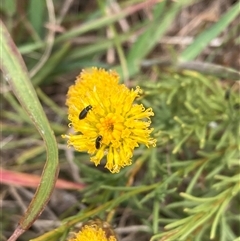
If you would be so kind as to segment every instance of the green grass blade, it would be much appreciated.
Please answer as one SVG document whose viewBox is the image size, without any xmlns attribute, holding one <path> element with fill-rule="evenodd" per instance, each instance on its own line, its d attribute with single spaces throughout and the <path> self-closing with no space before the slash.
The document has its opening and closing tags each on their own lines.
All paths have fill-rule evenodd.
<svg viewBox="0 0 240 241">
<path fill-rule="evenodd" d="M 29 4 L 29 15 L 30 23 L 31 23 L 33 28 L 39 36 L 41 36 L 43 32 L 44 28 L 43 27 L 46 20 L 45 20 L 46 2 L 44 1 L 30 1 Z M 36 8 L 37 10 L 37 15 L 36 12 Z"/>
<path fill-rule="evenodd" d="M 167 31 L 170 24 L 174 19 L 176 15 L 181 9 L 181 7 L 191 2 L 188 0 L 184 0 L 173 4 L 173 6 L 167 11 L 167 15 L 162 12 L 166 11 L 165 6 L 166 2 L 163 2 L 159 3 L 158 8 L 158 12 L 153 21 L 149 25 L 146 31 L 141 35 L 133 46 L 128 55 L 127 58 L 128 65 L 130 76 L 134 75 L 139 69 L 140 67 L 140 61 L 155 47 L 158 42 L 160 37 Z"/>
<path fill-rule="evenodd" d="M 32 224 L 37 218 L 43 210 L 49 199 L 52 192 L 53 191 L 58 174 L 59 169 L 58 164 L 58 153 L 57 144 L 52 130 L 51 129 L 47 119 L 38 99 L 35 91 L 28 76 L 28 73 L 25 65 L 16 47 L 2 21 L 0 21 L 0 28 L 2 52 L 0 58 L 2 70 L 6 79 L 10 85 L 15 95 L 35 125 L 43 139 L 45 143 L 47 151 L 47 160 L 42 175 L 41 182 L 27 210 L 21 219 L 19 227 L 15 231 L 16 236 L 20 236 L 21 232 L 18 230 L 22 230 L 22 233 L 32 225 Z M 8 240 L 16 240 L 11 238 Z"/>
<path fill-rule="evenodd" d="M 138 60 L 139 61 L 143 58 L 156 43 L 156 41 L 158 41 L 160 35 L 167 29 L 165 25 L 159 24 L 160 20 L 161 18 L 162 20 L 162 11 L 163 13 L 165 6 L 166 8 L 166 2 L 164 1 L 160 3 L 159 3 L 157 7 L 158 11 L 157 16 L 155 13 L 155 18 L 153 21 L 149 22 L 145 32 L 137 39 L 130 51 L 128 55 L 128 61 L 130 62 Z M 166 20 L 162 22 L 162 23 L 166 21 Z M 155 35 L 153 35 L 154 33 L 155 31 Z M 170 14 L 167 15 L 170 16 Z M 158 29 L 158 31 L 155 30 Z"/>
<path fill-rule="evenodd" d="M 186 61 L 193 60 L 197 55 L 201 53 L 204 48 L 209 44 L 209 42 L 222 32 L 222 31 L 226 29 L 229 24 L 234 20 L 240 12 L 240 10 L 239 3 L 236 3 L 218 22 L 198 36 L 192 44 L 183 51 L 180 57 L 181 62 L 182 61 Z"/>
</svg>

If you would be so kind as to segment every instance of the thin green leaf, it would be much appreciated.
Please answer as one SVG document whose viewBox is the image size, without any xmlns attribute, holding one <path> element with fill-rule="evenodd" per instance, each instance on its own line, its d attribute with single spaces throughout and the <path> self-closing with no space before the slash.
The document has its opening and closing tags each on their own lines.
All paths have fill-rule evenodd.
<svg viewBox="0 0 240 241">
<path fill-rule="evenodd" d="M 201 53 L 204 48 L 208 45 L 210 41 L 220 34 L 236 17 L 240 12 L 239 3 L 237 2 L 219 21 L 210 28 L 205 31 L 199 35 L 191 45 L 184 50 L 179 59 L 183 62 L 193 60 L 197 55 Z"/>
<path fill-rule="evenodd" d="M 129 53 L 127 58 L 129 69 L 130 77 L 133 73 L 137 72 L 140 67 L 140 62 L 154 47 L 158 42 L 160 37 L 165 33 L 178 12 L 180 11 L 183 6 L 190 3 L 190 1 L 188 0 L 184 0 L 186 1 L 181 1 L 174 3 L 172 7 L 167 12 L 167 14 L 162 14 L 162 13 L 165 9 L 165 2 L 160 3 L 158 7 L 159 8 L 158 10 L 159 14 L 158 15 L 143 34 L 141 35 L 133 46 Z"/>
<path fill-rule="evenodd" d="M 46 16 L 44 16 L 46 9 L 46 2 L 44 1 L 30 1 L 29 4 L 29 18 L 30 22 L 37 33 L 40 37 L 43 32 L 44 28 L 43 28 L 45 20 L 44 17 Z M 37 9 L 37 13 L 36 15 L 36 11 Z"/>
</svg>

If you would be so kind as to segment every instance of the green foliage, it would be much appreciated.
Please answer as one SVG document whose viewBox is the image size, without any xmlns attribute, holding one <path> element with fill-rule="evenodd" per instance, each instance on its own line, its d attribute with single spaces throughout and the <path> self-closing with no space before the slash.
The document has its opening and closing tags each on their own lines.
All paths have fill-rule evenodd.
<svg viewBox="0 0 240 241">
<path fill-rule="evenodd" d="M 163 231 L 153 236 L 151 240 L 193 240 L 202 240 L 213 239 L 222 237 L 222 240 L 232 240 L 236 237 L 231 230 L 232 223 L 229 219 L 237 217 L 235 212 L 236 206 L 232 205 L 239 196 L 240 187 L 239 178 L 239 110 L 234 110 L 234 103 L 239 102 L 239 97 L 237 93 L 231 95 L 231 100 L 225 100 L 225 92 L 219 80 L 192 72 L 184 72 L 180 75 L 169 76 L 161 73 L 157 89 L 155 84 L 147 84 L 145 89 L 147 88 L 145 97 L 155 111 L 155 116 L 154 123 L 158 128 L 156 135 L 158 138 L 158 144 L 161 150 L 159 153 L 165 153 L 166 147 L 171 150 L 172 154 L 167 153 L 168 157 L 163 158 L 162 164 L 165 168 L 164 172 L 170 174 L 177 172 L 179 177 L 183 178 L 181 182 L 177 184 L 179 188 L 184 184 L 185 193 L 180 194 L 186 201 L 177 200 L 163 207 L 164 211 L 169 210 L 176 212 L 169 218 L 175 218 L 176 213 L 180 214 L 179 209 L 186 212 L 186 216 L 167 225 L 165 229 L 170 231 Z M 169 221 L 160 217 L 158 221 L 161 223 L 169 223 Z M 148 167 L 157 170 L 158 166 L 155 160 L 153 165 Z M 172 200 L 176 199 L 176 195 L 171 195 Z M 221 230 L 229 230 L 223 234 Z"/>
</svg>

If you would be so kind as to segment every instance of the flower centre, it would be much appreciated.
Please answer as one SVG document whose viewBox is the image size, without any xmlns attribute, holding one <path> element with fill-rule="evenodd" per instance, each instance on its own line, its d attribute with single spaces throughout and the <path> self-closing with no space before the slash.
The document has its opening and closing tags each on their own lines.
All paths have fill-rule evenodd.
<svg viewBox="0 0 240 241">
<path fill-rule="evenodd" d="M 107 132 L 112 132 L 114 129 L 114 120 L 111 118 L 107 118 L 103 121 L 102 126 L 105 130 Z"/>
<path fill-rule="evenodd" d="M 124 125 L 123 123 L 124 119 L 122 116 L 111 113 L 109 113 L 105 118 L 101 118 L 99 124 L 97 124 L 97 127 L 99 131 L 99 134 L 103 136 L 103 141 L 101 141 L 107 145 L 108 145 L 117 141 L 117 142 L 121 139 L 122 133 L 122 132 L 124 129 Z"/>
</svg>

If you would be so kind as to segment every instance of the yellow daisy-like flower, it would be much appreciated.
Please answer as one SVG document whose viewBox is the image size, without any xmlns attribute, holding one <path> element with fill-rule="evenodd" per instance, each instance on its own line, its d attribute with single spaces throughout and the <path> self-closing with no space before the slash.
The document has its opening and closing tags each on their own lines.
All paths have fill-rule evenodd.
<svg viewBox="0 0 240 241">
<path fill-rule="evenodd" d="M 111 227 L 107 222 L 103 222 L 102 220 L 98 219 L 94 220 L 89 221 L 83 225 L 80 231 L 76 234 L 75 233 L 75 237 L 70 239 L 69 241 L 117 241 L 117 239 L 114 232 Z"/>
<path fill-rule="evenodd" d="M 71 122 L 69 125 L 73 127 L 75 134 L 63 135 L 64 138 L 68 138 L 68 145 L 74 146 L 76 150 L 88 152 L 91 156 L 91 161 L 98 165 L 105 155 L 107 159 L 105 167 L 113 173 L 117 173 L 123 167 L 131 164 L 131 160 L 134 148 L 138 147 L 140 143 L 145 144 L 147 147 L 156 145 L 156 140 L 150 137 L 150 133 L 154 130 L 149 128 L 151 122 L 150 119 L 154 114 L 151 108 L 146 109 L 140 104 L 133 104 L 134 100 L 138 97 L 141 92 L 140 87 L 130 90 L 123 84 L 119 84 L 119 75 L 114 71 L 107 71 L 103 69 L 93 68 L 89 70 L 83 70 L 77 78 L 75 85 L 71 86 L 68 91 L 66 104 L 69 108 L 68 117 Z"/>
</svg>

